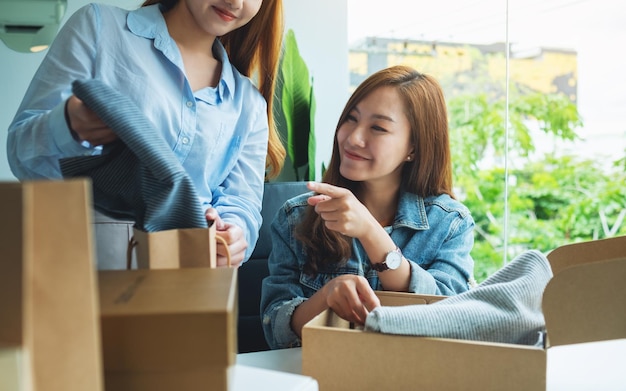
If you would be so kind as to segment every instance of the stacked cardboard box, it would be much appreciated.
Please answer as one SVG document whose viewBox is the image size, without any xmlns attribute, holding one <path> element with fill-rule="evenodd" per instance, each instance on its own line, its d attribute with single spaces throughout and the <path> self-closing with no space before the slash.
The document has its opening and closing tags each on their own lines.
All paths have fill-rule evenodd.
<svg viewBox="0 0 626 391">
<path fill-rule="evenodd" d="M 0 184 L 0 247 L 3 251 L 0 266 L 0 390 L 22 391 L 147 390 L 225 390 L 229 388 L 236 357 L 236 298 L 237 269 L 213 269 L 206 267 L 188 269 L 96 271 L 93 239 L 91 185 L 87 179 L 62 181 L 13 182 Z"/>
<path fill-rule="evenodd" d="M 211 269 L 206 267 L 185 269 L 116 271 L 100 271 L 99 277 L 103 356 L 106 389 L 118 391 L 198 390 L 203 389 L 226 390 L 232 382 L 232 374 L 236 359 L 236 269 L 229 268 Z"/>
</svg>

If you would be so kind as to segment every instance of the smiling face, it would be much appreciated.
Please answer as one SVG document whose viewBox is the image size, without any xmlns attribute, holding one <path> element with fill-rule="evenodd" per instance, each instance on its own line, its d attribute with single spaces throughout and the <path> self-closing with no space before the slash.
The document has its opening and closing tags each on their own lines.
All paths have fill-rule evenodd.
<svg viewBox="0 0 626 391">
<path fill-rule="evenodd" d="M 337 131 L 337 141 L 340 157 L 340 174 L 350 180 L 395 185 L 400 183 L 403 164 L 414 160 L 414 152 L 411 140 L 411 128 L 405 112 L 405 103 L 394 87 L 384 86 L 376 89 L 362 99 L 350 112 Z"/>
<path fill-rule="evenodd" d="M 248 23 L 258 12 L 263 0 L 181 0 L 192 20 L 197 26 L 201 30 L 214 37 L 220 37 Z"/>
</svg>

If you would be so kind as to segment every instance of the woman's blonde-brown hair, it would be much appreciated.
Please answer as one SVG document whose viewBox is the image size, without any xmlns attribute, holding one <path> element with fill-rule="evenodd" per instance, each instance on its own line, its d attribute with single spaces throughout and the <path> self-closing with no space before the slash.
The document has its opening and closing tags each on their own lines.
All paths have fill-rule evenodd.
<svg viewBox="0 0 626 391">
<path fill-rule="evenodd" d="M 219 38 L 228 53 L 229 59 L 239 72 L 246 76 L 256 79 L 258 88 L 267 103 L 267 113 L 269 124 L 268 152 L 266 161 L 267 177 L 272 178 L 279 174 L 283 166 L 286 153 L 273 118 L 273 107 L 276 76 L 281 52 L 284 27 L 283 10 L 282 0 L 263 0 L 258 13 L 245 25 Z M 174 6 L 179 0 L 147 0 L 141 6 L 145 6 L 160 3 L 166 11 Z"/>
<path fill-rule="evenodd" d="M 444 194 L 454 197 L 452 189 L 452 167 L 449 140 L 447 112 L 443 90 L 435 78 L 405 66 L 394 66 L 374 73 L 358 86 L 347 102 L 337 123 L 331 159 L 328 168 L 323 177 L 323 182 L 350 189 L 359 199 L 361 190 L 360 183 L 349 180 L 340 174 L 340 153 L 336 135 L 338 130 L 358 103 L 381 87 L 387 86 L 395 88 L 404 102 L 406 116 L 411 126 L 411 140 L 415 154 L 415 159 L 403 165 L 400 190 L 416 194 L 422 197 Z M 296 228 L 296 237 L 304 243 L 308 256 L 304 272 L 314 275 L 323 266 L 344 262 L 350 257 L 352 250 L 352 239 L 326 228 L 323 221 L 310 206 L 304 219 Z"/>
</svg>

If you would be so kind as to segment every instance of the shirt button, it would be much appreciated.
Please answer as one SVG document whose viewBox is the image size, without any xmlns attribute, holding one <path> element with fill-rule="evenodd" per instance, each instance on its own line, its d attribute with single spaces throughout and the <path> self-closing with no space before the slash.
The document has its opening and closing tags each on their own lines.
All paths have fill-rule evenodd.
<svg viewBox="0 0 626 391">
<path fill-rule="evenodd" d="M 191 101 L 187 101 L 186 105 L 190 108 L 193 107 L 193 102 Z"/>
<path fill-rule="evenodd" d="M 187 144 L 189 143 L 189 139 L 188 137 L 184 137 L 182 140 L 183 144 Z"/>
</svg>

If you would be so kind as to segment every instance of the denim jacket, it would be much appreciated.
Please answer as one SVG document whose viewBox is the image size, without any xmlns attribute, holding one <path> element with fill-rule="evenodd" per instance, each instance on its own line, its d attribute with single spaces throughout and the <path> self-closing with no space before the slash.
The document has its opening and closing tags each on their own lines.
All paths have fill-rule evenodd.
<svg viewBox="0 0 626 391">
<path fill-rule="evenodd" d="M 470 255 L 474 239 L 473 232 L 474 222 L 468 209 L 462 204 L 446 195 L 423 198 L 411 193 L 402 193 L 393 225 L 384 227 L 410 264 L 411 274 L 408 292 L 437 295 L 454 295 L 468 290 L 473 277 L 474 262 Z M 349 274 L 364 276 L 374 290 L 383 290 L 376 271 L 372 268 L 367 254 L 358 240 L 353 238 L 353 249 L 351 258 L 342 266 L 333 265 L 320 270 L 316 276 L 310 276 L 304 273 L 303 268 L 307 258 L 304 246 L 294 237 L 294 228 L 302 219 L 308 206 L 307 199 L 314 193 L 307 193 L 288 200 L 278 212 L 271 225 L 272 249 L 268 262 L 270 275 L 263 280 L 261 304 L 261 315 L 266 340 L 272 349 L 299 346 L 301 342 L 290 326 L 292 314 L 297 306 L 310 297 L 332 279 L 340 275 Z"/>
</svg>

